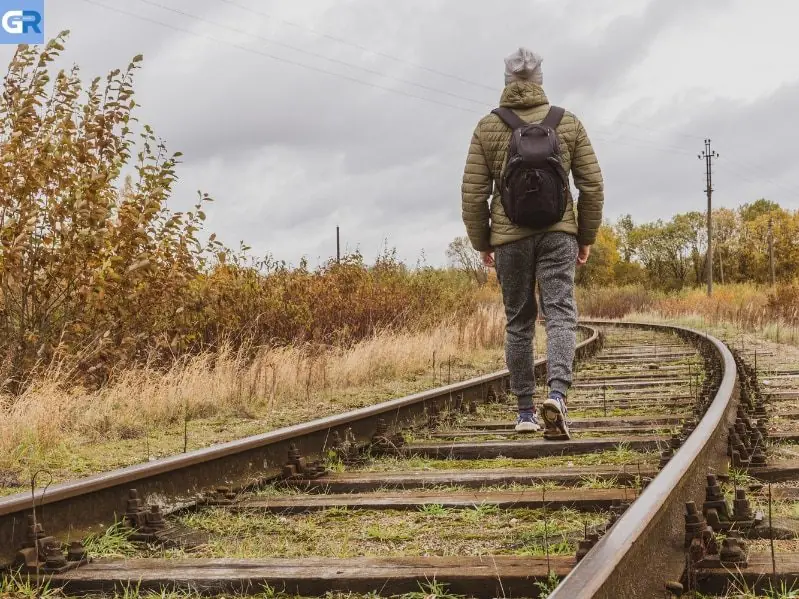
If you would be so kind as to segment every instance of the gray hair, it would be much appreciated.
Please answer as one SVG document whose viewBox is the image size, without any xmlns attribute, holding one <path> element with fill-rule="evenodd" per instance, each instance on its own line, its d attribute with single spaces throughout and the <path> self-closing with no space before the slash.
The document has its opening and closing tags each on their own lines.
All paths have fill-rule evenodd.
<svg viewBox="0 0 799 599">
<path fill-rule="evenodd" d="M 542 57 L 526 48 L 520 47 L 519 49 L 505 58 L 505 83 L 506 85 L 514 81 L 530 81 L 539 85 L 543 85 L 543 76 L 541 66 L 543 61 Z"/>
</svg>

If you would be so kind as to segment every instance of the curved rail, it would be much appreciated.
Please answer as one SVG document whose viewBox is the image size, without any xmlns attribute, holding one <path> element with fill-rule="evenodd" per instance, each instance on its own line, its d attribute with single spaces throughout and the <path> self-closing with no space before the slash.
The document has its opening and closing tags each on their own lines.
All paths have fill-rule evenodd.
<svg viewBox="0 0 799 599">
<path fill-rule="evenodd" d="M 507 379 L 508 370 L 498 372 L 344 413 L 187 453 L 55 485 L 44 494 L 41 489 L 35 492 L 36 509 L 45 506 L 38 518 L 48 533 L 58 535 L 70 530 L 78 536 L 89 528 L 102 523 L 109 524 L 124 510 L 128 489 L 134 485 L 143 497 L 154 496 L 167 499 L 174 505 L 192 505 L 203 492 L 212 490 L 221 484 L 246 486 L 280 475 L 290 446 L 295 445 L 304 456 L 320 458 L 334 433 L 353 435 L 357 441 L 367 441 L 373 436 L 379 419 L 385 420 L 391 429 L 425 420 L 431 407 L 444 408 L 458 395 L 465 401 L 484 400 L 488 385 L 500 383 Z M 31 494 L 23 493 L 0 499 L 0 562 L 11 558 L 26 535 L 27 516 L 32 506 Z M 578 356 L 585 356 L 598 351 L 602 338 L 596 328 L 579 325 L 588 336 L 578 346 Z M 536 374 L 546 369 L 546 359 L 535 362 Z"/>
<path fill-rule="evenodd" d="M 713 351 L 722 370 L 720 384 L 711 404 L 691 435 L 639 497 L 580 563 L 570 573 L 549 597 L 553 599 L 565 599 L 662 597 L 666 581 L 678 579 L 685 563 L 684 532 L 684 502 L 703 498 L 706 474 L 727 471 L 727 439 L 729 427 L 735 420 L 738 387 L 735 361 L 729 349 L 719 340 L 695 330 L 674 326 L 634 324 L 659 329 L 670 329 L 685 337 L 691 337 L 708 351 Z M 585 324 L 621 324 L 592 321 Z"/>
</svg>

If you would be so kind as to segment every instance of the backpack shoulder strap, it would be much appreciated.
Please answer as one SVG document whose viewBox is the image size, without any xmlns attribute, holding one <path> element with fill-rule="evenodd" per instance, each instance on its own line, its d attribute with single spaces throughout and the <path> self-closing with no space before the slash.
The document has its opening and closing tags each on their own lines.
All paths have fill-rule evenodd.
<svg viewBox="0 0 799 599">
<path fill-rule="evenodd" d="M 507 126 L 514 130 L 527 125 L 528 123 L 523 120 L 510 109 L 505 107 L 501 107 L 493 110 L 492 113 L 497 115 Z"/>
<path fill-rule="evenodd" d="M 517 114 L 510 109 L 505 107 L 500 107 L 491 112 L 497 115 L 507 126 L 514 130 L 529 124 L 518 116 Z M 565 115 L 565 111 L 562 107 L 552 106 L 541 124 L 554 130 L 556 130 Z"/>
<path fill-rule="evenodd" d="M 565 115 L 565 111 L 562 107 L 552 106 L 549 111 L 547 115 L 544 119 L 541 124 L 554 130 L 556 130 Z"/>
</svg>

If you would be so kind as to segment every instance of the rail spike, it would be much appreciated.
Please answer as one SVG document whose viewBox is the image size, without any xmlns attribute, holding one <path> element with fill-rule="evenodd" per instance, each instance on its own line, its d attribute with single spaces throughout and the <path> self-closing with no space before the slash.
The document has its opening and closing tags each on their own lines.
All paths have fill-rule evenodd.
<svg viewBox="0 0 799 599">
<path fill-rule="evenodd" d="M 66 553 L 61 542 L 54 537 L 46 535 L 41 524 L 35 521 L 33 515 L 29 515 L 27 535 L 25 543 L 16 554 L 14 565 L 21 573 L 30 574 L 38 573 L 53 574 L 60 574 L 77 568 L 91 562 L 81 541 L 72 541 Z"/>
<path fill-rule="evenodd" d="M 123 521 L 129 541 L 140 543 L 156 543 L 166 547 L 173 547 L 183 549 L 188 549 L 207 543 L 207 535 L 193 531 L 184 527 L 168 524 L 160 506 L 156 504 L 145 506 L 136 489 L 130 489 L 126 503 L 127 508 Z"/>
<path fill-rule="evenodd" d="M 731 533 L 723 540 L 723 545 L 719 553 L 719 560 L 722 566 L 729 567 L 745 568 L 748 567 L 748 556 L 746 550 L 746 545 L 741 541 L 736 533 Z"/>
<path fill-rule="evenodd" d="M 371 440 L 370 449 L 374 455 L 391 455 L 399 453 L 400 449 L 405 445 L 405 440 L 401 433 L 390 434 L 388 425 L 384 419 L 380 418 L 377 422 L 376 431 Z"/>
</svg>

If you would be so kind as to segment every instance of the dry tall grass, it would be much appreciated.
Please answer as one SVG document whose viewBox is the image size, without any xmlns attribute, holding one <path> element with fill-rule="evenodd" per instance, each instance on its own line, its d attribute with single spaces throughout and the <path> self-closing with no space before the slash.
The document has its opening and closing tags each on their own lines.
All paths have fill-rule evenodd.
<svg viewBox="0 0 799 599">
<path fill-rule="evenodd" d="M 477 353 L 502 347 L 505 319 L 498 304 L 486 304 L 473 314 L 458 320 L 454 319 L 428 330 L 380 332 L 347 348 L 313 345 L 260 348 L 252 360 L 251 348 L 244 347 L 236 351 L 227 345 L 217 353 L 205 353 L 180 360 L 166 372 L 137 367 L 121 373 L 112 383 L 94 392 L 77 388 L 67 392 L 56 375 L 40 379 L 20 397 L 0 396 L 0 468 L 18 470 L 35 456 L 47 463 L 46 455 L 65 443 L 137 438 L 183 421 L 218 416 L 259 418 L 267 429 L 270 423 L 298 422 L 313 416 L 323 416 L 352 407 L 353 391 L 380 383 L 430 373 L 435 358 L 437 364 L 447 364 L 438 377 L 446 382 L 450 360 L 457 366 L 469 361 Z M 370 402 L 368 394 L 360 402 Z M 349 392 L 349 400 L 340 399 Z"/>
<path fill-rule="evenodd" d="M 581 315 L 606 318 L 624 318 L 655 321 L 667 320 L 680 322 L 700 328 L 726 326 L 755 333 L 765 339 L 781 343 L 799 344 L 799 285 L 781 285 L 773 289 L 751 284 L 715 285 L 713 296 L 708 297 L 704 288 L 698 288 L 672 293 L 666 293 L 638 286 L 598 289 L 579 289 L 578 298 Z"/>
</svg>

